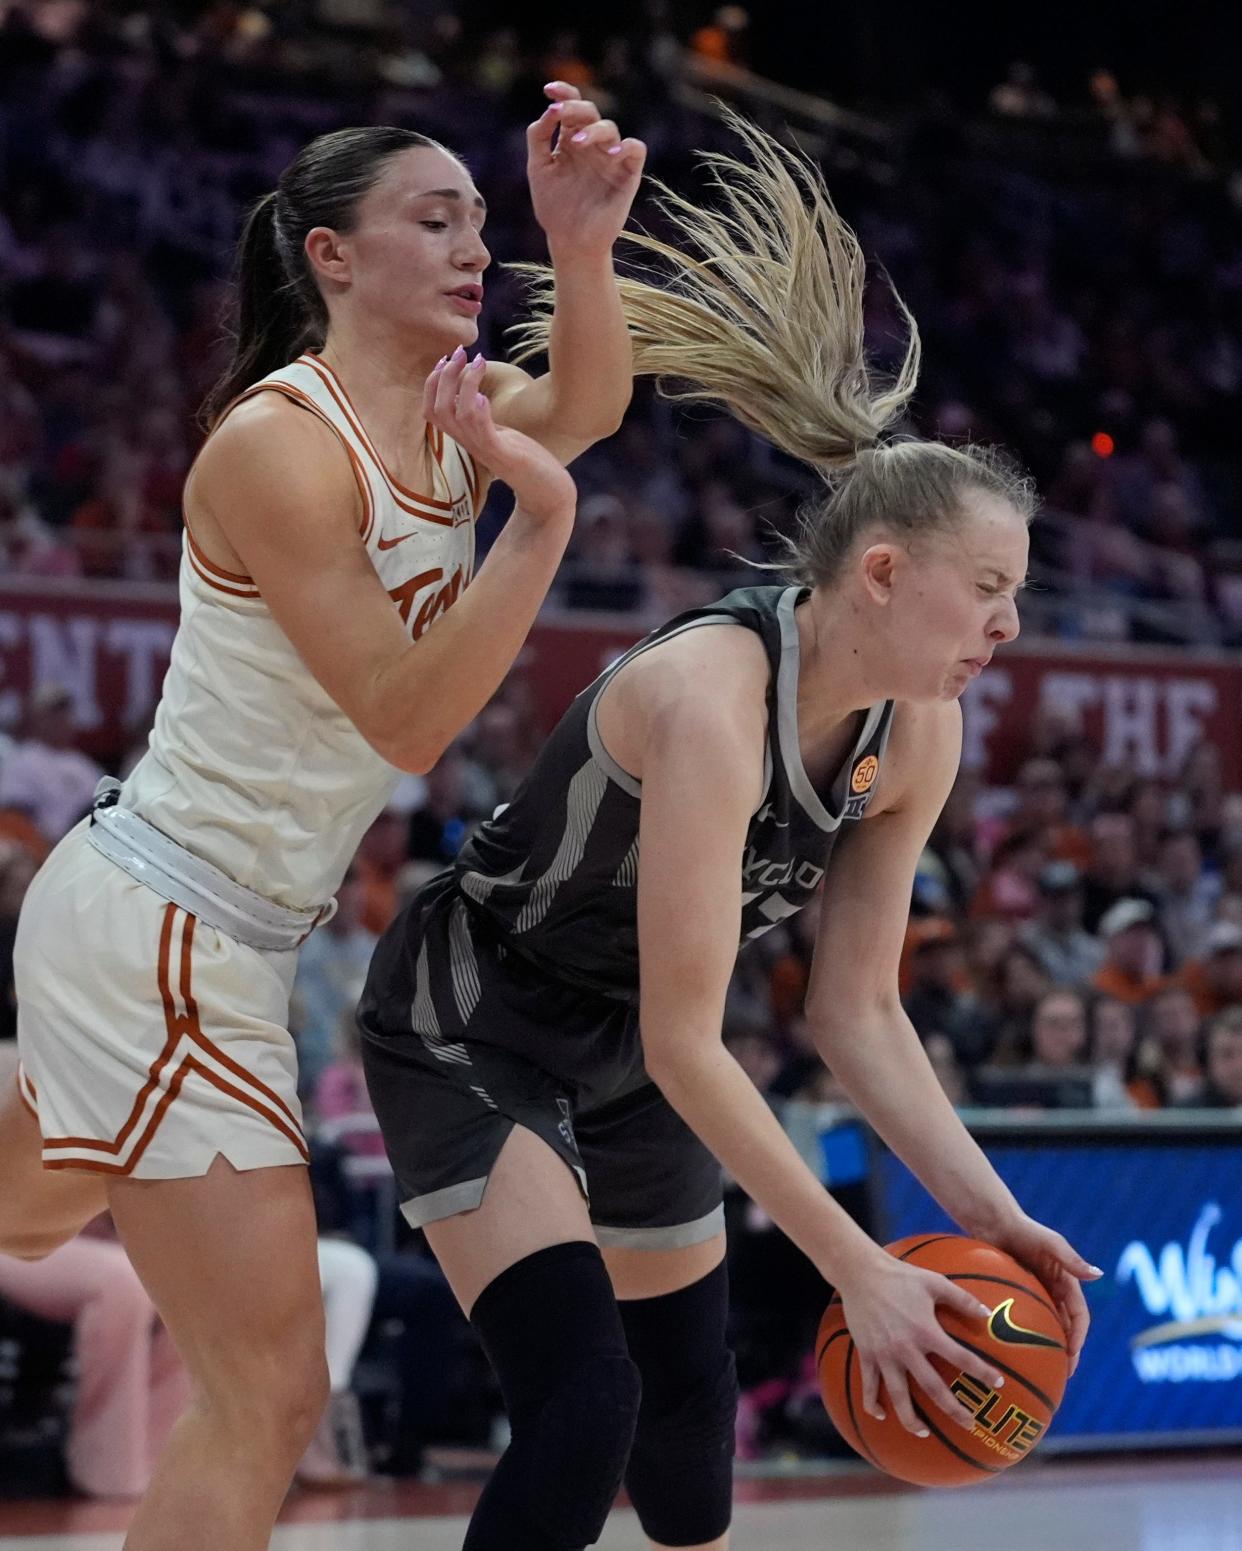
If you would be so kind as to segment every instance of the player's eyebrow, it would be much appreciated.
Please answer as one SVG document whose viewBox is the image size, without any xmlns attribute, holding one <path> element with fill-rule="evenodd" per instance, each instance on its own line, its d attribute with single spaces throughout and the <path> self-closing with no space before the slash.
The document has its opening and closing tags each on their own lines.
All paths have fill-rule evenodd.
<svg viewBox="0 0 1242 1551">
<path fill-rule="evenodd" d="M 442 197 L 461 201 L 464 197 L 459 189 L 452 188 L 441 188 L 421 192 L 414 197 L 416 198 Z M 481 195 L 475 194 L 473 202 L 476 207 L 485 211 L 487 207 L 485 201 Z"/>
</svg>

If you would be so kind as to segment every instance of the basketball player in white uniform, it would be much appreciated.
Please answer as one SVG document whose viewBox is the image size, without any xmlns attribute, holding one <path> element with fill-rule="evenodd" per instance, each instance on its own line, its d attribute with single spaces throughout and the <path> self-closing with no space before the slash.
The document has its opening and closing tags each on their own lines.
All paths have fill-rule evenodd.
<svg viewBox="0 0 1242 1551">
<path fill-rule="evenodd" d="M 148 752 L 123 786 L 105 782 L 92 815 L 60 842 L 29 891 L 17 943 L 21 1084 L 0 1116 L 0 1249 L 33 1257 L 47 1252 L 106 1207 L 189 1368 L 196 1388 L 125 1542 L 130 1551 L 254 1551 L 266 1545 L 276 1513 L 327 1395 L 315 1235 L 287 1014 L 297 946 L 325 915 L 360 837 L 383 806 L 401 769 L 425 771 L 489 698 L 514 660 L 555 572 L 573 521 L 574 487 L 562 464 L 617 426 L 629 397 L 631 356 L 610 259 L 641 174 L 643 151 L 567 87 L 552 86 L 553 104 L 529 132 L 531 195 L 565 291 L 547 377 L 468 360 L 489 256 L 480 234 L 484 206 L 465 167 L 444 149 L 404 129 L 339 130 L 306 146 L 251 217 L 239 251 L 240 324 L 235 361 L 214 400 L 213 429 L 186 485 L 180 628 Z M 516 508 L 473 583 L 474 519 L 489 476 L 511 486 Z"/>
</svg>

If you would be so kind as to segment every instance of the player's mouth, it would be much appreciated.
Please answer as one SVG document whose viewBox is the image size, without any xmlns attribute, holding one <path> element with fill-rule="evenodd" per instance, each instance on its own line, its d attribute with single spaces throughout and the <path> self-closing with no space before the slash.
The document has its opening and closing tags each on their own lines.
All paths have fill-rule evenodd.
<svg viewBox="0 0 1242 1551">
<path fill-rule="evenodd" d="M 989 663 L 991 659 L 990 655 L 986 658 L 974 658 L 964 660 L 964 664 L 969 669 L 971 677 L 975 677 L 979 676 Z"/>
<path fill-rule="evenodd" d="M 445 294 L 465 315 L 476 316 L 481 312 L 484 293 L 484 286 L 477 284 L 466 284 Z"/>
</svg>

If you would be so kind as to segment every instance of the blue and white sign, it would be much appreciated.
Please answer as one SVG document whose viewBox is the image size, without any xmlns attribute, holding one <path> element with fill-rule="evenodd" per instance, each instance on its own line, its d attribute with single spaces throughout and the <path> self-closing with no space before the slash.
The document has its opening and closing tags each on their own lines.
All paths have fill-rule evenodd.
<svg viewBox="0 0 1242 1551">
<path fill-rule="evenodd" d="M 1049 1442 L 1066 1447 L 1148 1442 L 1196 1442 L 1242 1436 L 1242 1145 L 1222 1141 L 1144 1145 L 1130 1139 L 1086 1144 L 1043 1135 L 1026 1140 L 983 1143 L 988 1156 L 1027 1212 L 1064 1233 L 1086 1258 L 1105 1269 L 1105 1278 L 1086 1288 L 1093 1323 L 1084 1354 L 1049 1433 Z M 879 1160 L 877 1236 L 889 1240 L 924 1230 L 954 1227 L 901 1163 L 885 1152 Z"/>
</svg>

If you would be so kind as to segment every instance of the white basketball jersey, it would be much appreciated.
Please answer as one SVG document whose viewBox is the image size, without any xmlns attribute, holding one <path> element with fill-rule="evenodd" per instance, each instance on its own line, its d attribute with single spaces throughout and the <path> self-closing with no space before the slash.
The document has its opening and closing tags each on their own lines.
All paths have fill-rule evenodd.
<svg viewBox="0 0 1242 1551">
<path fill-rule="evenodd" d="M 270 613 L 253 579 L 223 570 L 202 554 L 187 526 L 179 577 L 181 619 L 147 751 L 126 782 L 119 800 L 153 825 L 245 886 L 285 906 L 316 909 L 336 891 L 364 833 L 390 797 L 398 774 L 369 744 L 319 685 Z M 307 354 L 251 387 L 241 398 L 278 390 L 327 422 L 348 454 L 362 498 L 361 536 L 378 574 L 414 641 L 456 600 L 471 578 L 481 477 L 465 450 L 428 426 L 435 486 L 429 494 L 411 491 L 394 480 L 382 463 L 338 376 L 316 356 Z"/>
</svg>

